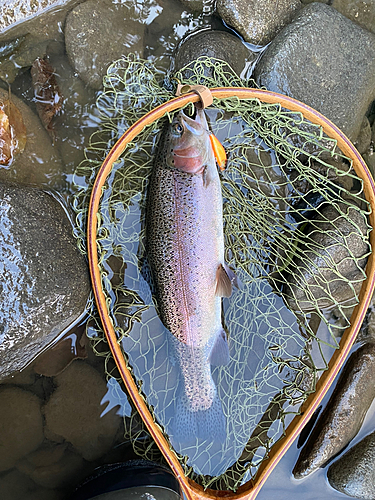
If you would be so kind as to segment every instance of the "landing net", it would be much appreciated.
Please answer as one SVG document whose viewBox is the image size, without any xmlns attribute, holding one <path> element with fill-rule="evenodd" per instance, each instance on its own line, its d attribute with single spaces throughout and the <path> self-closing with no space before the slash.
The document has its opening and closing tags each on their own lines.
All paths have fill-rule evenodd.
<svg viewBox="0 0 375 500">
<path fill-rule="evenodd" d="M 288 424 L 316 385 L 350 320 L 362 282 L 366 279 L 365 266 L 370 253 L 368 216 L 370 209 L 363 195 L 363 186 L 352 167 L 352 163 L 322 131 L 298 113 L 287 111 L 279 105 L 262 103 L 257 99 L 247 100 L 218 99 L 206 110 L 211 129 L 225 147 L 228 158 L 227 168 L 221 175 L 222 186 L 226 261 L 240 278 L 243 287 L 223 302 L 224 323 L 229 334 L 230 364 L 212 369 L 226 424 L 226 437 L 222 440 L 193 438 L 188 444 L 174 440 L 171 429 L 174 418 L 184 419 L 184 413 L 176 416 L 183 383 L 175 352 L 175 340 L 160 321 L 143 264 L 145 256 L 145 217 L 147 186 L 157 145 L 165 124 L 173 118 L 168 114 L 145 128 L 127 148 L 110 173 L 101 199 L 97 240 L 100 272 L 108 310 L 126 361 L 155 420 L 171 443 L 171 452 L 177 454 L 186 474 L 206 488 L 235 491 L 243 482 L 252 479 L 271 448 L 283 435 Z M 173 75 L 165 76 L 150 63 L 131 56 L 111 64 L 104 81 L 104 90 L 96 103 L 103 125 L 92 136 L 83 161 L 75 173 L 76 194 L 74 200 L 77 226 L 76 235 L 82 252 L 86 253 L 86 221 L 91 189 L 98 170 L 111 147 L 132 124 L 150 110 L 172 98 L 176 88 L 175 77 L 184 84 L 200 84 L 209 87 L 250 87 L 253 82 L 244 82 L 223 61 L 201 58 Z M 134 410 L 125 416 L 126 437 L 132 439 L 135 451 L 145 459 L 161 460 L 161 454 L 148 435 L 138 414 Z M 96 353 L 105 357 L 108 377 L 118 377 L 97 314 L 94 310 L 87 329 Z"/>
</svg>

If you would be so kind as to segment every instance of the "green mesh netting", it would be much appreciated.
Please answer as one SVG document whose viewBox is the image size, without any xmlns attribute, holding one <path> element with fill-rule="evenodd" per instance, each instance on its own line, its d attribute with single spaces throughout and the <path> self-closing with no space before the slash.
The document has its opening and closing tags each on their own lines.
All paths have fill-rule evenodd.
<svg viewBox="0 0 375 500">
<path fill-rule="evenodd" d="M 239 274 L 243 287 L 223 302 L 224 321 L 229 334 L 230 364 L 212 370 L 226 423 L 226 438 L 222 440 L 195 438 L 187 444 L 172 442 L 187 475 L 207 487 L 234 490 L 243 482 L 252 478 L 274 443 L 282 437 L 286 427 L 315 386 L 316 382 L 338 344 L 339 337 L 348 326 L 361 284 L 366 277 L 364 270 L 370 252 L 368 215 L 369 208 L 362 195 L 362 183 L 354 173 L 350 160 L 341 154 L 335 143 L 300 114 L 255 99 L 243 101 L 231 98 L 218 100 L 207 111 L 210 126 L 228 153 L 227 169 L 221 174 L 223 202 L 226 262 Z M 165 328 L 158 317 L 148 280 L 143 277 L 142 262 L 145 256 L 145 210 L 148 181 L 159 136 L 171 116 L 165 116 L 143 130 L 128 147 L 109 175 L 101 200 L 97 240 L 100 257 L 99 265 L 109 312 L 128 364 L 155 419 L 169 438 L 181 389 L 181 373 L 175 353 L 175 339 Z M 110 148 L 129 126 L 151 109 L 173 97 L 177 78 L 187 84 L 201 84 L 211 87 L 244 87 L 250 84 L 238 78 L 224 62 L 202 57 L 168 79 L 149 63 L 131 56 L 112 63 L 104 80 L 104 90 L 97 102 L 103 125 L 92 137 L 84 161 L 77 169 L 75 176 L 77 191 L 74 201 L 77 218 L 77 236 L 81 250 L 85 252 L 85 226 L 90 193 L 97 171 Z M 125 420 L 127 433 L 139 455 L 152 460 L 160 459 L 160 453 L 148 437 L 137 413 L 133 411 Z M 87 331 L 97 352 L 106 357 L 108 376 L 117 376 L 98 318 L 94 311 Z"/>
</svg>

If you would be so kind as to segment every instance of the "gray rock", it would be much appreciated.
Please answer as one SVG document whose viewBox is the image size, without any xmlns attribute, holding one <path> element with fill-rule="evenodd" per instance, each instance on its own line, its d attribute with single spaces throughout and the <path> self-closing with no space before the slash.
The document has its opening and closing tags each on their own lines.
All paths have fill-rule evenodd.
<svg viewBox="0 0 375 500">
<path fill-rule="evenodd" d="M 217 9 L 218 13 L 226 23 L 232 27 L 242 35 L 246 41 L 258 45 L 265 45 L 270 42 L 281 29 L 291 22 L 296 13 L 302 6 L 300 0 L 280 0 L 276 2 L 273 0 L 248 0 L 245 2 L 242 0 L 217 0 Z"/>
<path fill-rule="evenodd" d="M 302 9 L 293 22 L 279 33 L 266 50 L 255 68 L 255 78 L 258 85 L 264 86 L 269 90 L 289 95 L 315 108 L 332 121 L 353 141 L 357 138 L 365 114 L 375 95 L 375 36 L 348 19 L 331 7 L 321 3 L 313 3 Z"/>
<path fill-rule="evenodd" d="M 356 143 L 355 141 L 355 145 L 358 151 L 362 154 L 363 154 L 368 151 L 369 148 L 371 143 L 371 139 L 372 133 L 370 124 L 368 118 L 365 116 L 363 120 L 359 134 Z"/>
<path fill-rule="evenodd" d="M 365 217 L 353 207 L 340 203 L 337 208 L 332 204 L 328 204 L 321 209 L 319 218 L 309 223 L 304 232 L 307 237 L 306 242 L 299 242 L 299 257 L 294 259 L 292 270 L 286 279 L 284 298 L 291 309 L 295 311 L 307 311 L 312 310 L 316 307 L 323 309 L 331 307 L 338 303 L 349 307 L 356 303 L 356 294 L 358 294 L 365 276 L 363 270 L 366 264 L 370 248 L 366 240 L 366 236 L 369 229 Z"/>
<path fill-rule="evenodd" d="M 79 251 L 72 233 L 72 226 L 62 206 L 53 196 L 37 189 L 0 184 L 0 284 L 0 378 L 4 378 L 12 372 L 22 369 L 42 351 L 64 330 L 79 318 L 84 312 L 90 288 L 86 262 Z"/>
<path fill-rule="evenodd" d="M 351 497 L 360 499 L 373 500 L 375 497 L 375 431 L 367 436 L 353 447 L 329 467 L 327 475 L 330 485 L 337 490 Z"/>
<path fill-rule="evenodd" d="M 110 0 L 104 0 L 99 3 L 95 0 L 89 0 L 79 5 L 70 12 L 66 20 L 65 33 L 66 49 L 72 65 L 86 84 L 96 89 L 100 89 L 102 85 L 102 80 L 109 65 L 114 61 L 131 52 L 143 57 L 143 45 L 144 25 L 136 21 L 134 15 L 126 5 L 120 2 L 115 4 Z"/>
<path fill-rule="evenodd" d="M 0 471 L 12 469 L 17 461 L 37 448 L 43 440 L 43 420 L 41 412 L 41 401 L 36 395 L 17 387 L 7 387 L 5 386 L 0 388 L 0 403 L 1 407 L 0 422 L 0 445 L 2 452 L 0 456 Z"/>
<path fill-rule="evenodd" d="M 375 386 L 373 382 L 375 378 L 375 344 L 371 343 L 362 346 L 352 354 L 346 363 L 335 388 L 324 410 L 318 419 L 310 436 L 301 451 L 293 471 L 294 476 L 299 479 L 308 475 L 318 468 L 323 466 L 326 462 L 341 452 L 356 435 L 361 427 L 365 416 L 375 396 Z"/>
<path fill-rule="evenodd" d="M 0 68 L 0 78 L 9 84 L 13 83 L 16 77 L 22 68 L 26 68 L 31 66 L 35 59 L 39 57 L 43 58 L 46 52 L 46 48 L 49 40 L 42 40 L 32 35 L 29 34 L 24 37 L 16 39 L 18 40 L 22 40 L 18 48 L 11 53 L 10 57 L 8 57 L 1 59 Z"/>
<path fill-rule="evenodd" d="M 364 28 L 374 33 L 375 33 L 375 4 L 373 0 L 333 0 L 331 4 L 333 7 L 348 18 L 357 23 Z"/>
<path fill-rule="evenodd" d="M 255 59 L 255 54 L 246 48 L 239 38 L 227 32 L 216 30 L 200 32 L 187 38 L 178 49 L 175 58 L 175 69 L 179 70 L 191 62 L 202 56 L 210 57 L 222 60 L 229 64 L 238 75 L 240 75 L 245 66 L 246 60 L 251 61 Z"/>
<path fill-rule="evenodd" d="M 2 0 L 1 4 L 2 8 L 0 15 L 0 40 L 7 40 L 30 33 L 39 35 L 42 38 L 54 38 L 59 35 L 59 24 L 64 21 L 67 11 L 83 0 Z"/>
<path fill-rule="evenodd" d="M 14 182 L 18 184 L 28 184 L 37 185 L 43 187 L 56 188 L 62 184 L 61 176 L 62 166 L 60 156 L 52 144 L 50 137 L 44 128 L 38 116 L 20 99 L 12 94 L 11 99 L 13 104 L 17 107 L 21 114 L 26 130 L 26 145 L 24 151 L 16 155 L 12 163 L 6 167 L 1 166 L 0 171 L 0 182 L 7 181 Z M 0 100 L 4 100 L 8 99 L 8 92 L 0 88 Z"/>
<path fill-rule="evenodd" d="M 58 441 L 59 437 L 69 441 L 83 458 L 91 461 L 99 458 L 110 450 L 114 442 L 122 418 L 116 414 L 116 407 L 103 414 L 106 404 L 102 407 L 101 403 L 108 390 L 103 377 L 91 366 L 81 361 L 76 361 L 55 378 L 58 386 L 46 405 L 44 410 L 46 421 L 46 436 Z"/>
<path fill-rule="evenodd" d="M 181 3 L 190 10 L 194 12 L 201 13 L 202 13 L 205 6 L 208 2 L 206 2 L 203 0 L 180 0 Z M 210 9 L 213 7 L 209 7 Z"/>
</svg>

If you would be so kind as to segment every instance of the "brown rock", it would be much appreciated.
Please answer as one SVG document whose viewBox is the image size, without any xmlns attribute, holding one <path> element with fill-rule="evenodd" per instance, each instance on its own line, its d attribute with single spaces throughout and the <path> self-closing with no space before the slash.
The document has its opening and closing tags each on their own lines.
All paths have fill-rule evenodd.
<svg viewBox="0 0 375 500">
<path fill-rule="evenodd" d="M 45 406 L 44 410 L 48 435 L 53 434 L 61 437 L 70 442 L 83 458 L 90 461 L 98 459 L 107 452 L 113 444 L 121 419 L 116 413 L 116 407 L 101 417 L 105 410 L 105 406 L 101 406 L 101 402 L 107 391 L 106 383 L 96 370 L 82 361 L 76 361 L 56 378 L 58 387 Z"/>
<path fill-rule="evenodd" d="M 375 396 L 375 343 L 370 343 L 362 346 L 350 356 L 341 374 L 334 391 L 325 409 L 317 421 L 313 430 L 302 450 L 293 471 L 294 477 L 299 478 L 307 476 L 336 455 L 355 437 L 361 426 L 365 416 Z"/>
<path fill-rule="evenodd" d="M 37 396 L 25 390 L 15 387 L 5 387 L 0 389 L 0 406 L 1 410 L 0 419 L 0 471 L 11 469 L 17 461 L 37 448 L 43 440 L 43 421 L 41 411 L 41 401 Z"/>
</svg>

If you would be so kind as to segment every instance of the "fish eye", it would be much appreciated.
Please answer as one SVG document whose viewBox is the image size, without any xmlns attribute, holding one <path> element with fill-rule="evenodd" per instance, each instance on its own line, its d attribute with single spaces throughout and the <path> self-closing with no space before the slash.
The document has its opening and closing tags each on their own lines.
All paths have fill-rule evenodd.
<svg viewBox="0 0 375 500">
<path fill-rule="evenodd" d="M 179 123 L 178 122 L 173 125 L 173 132 L 178 135 L 182 135 L 183 130 L 183 126 Z"/>
</svg>

